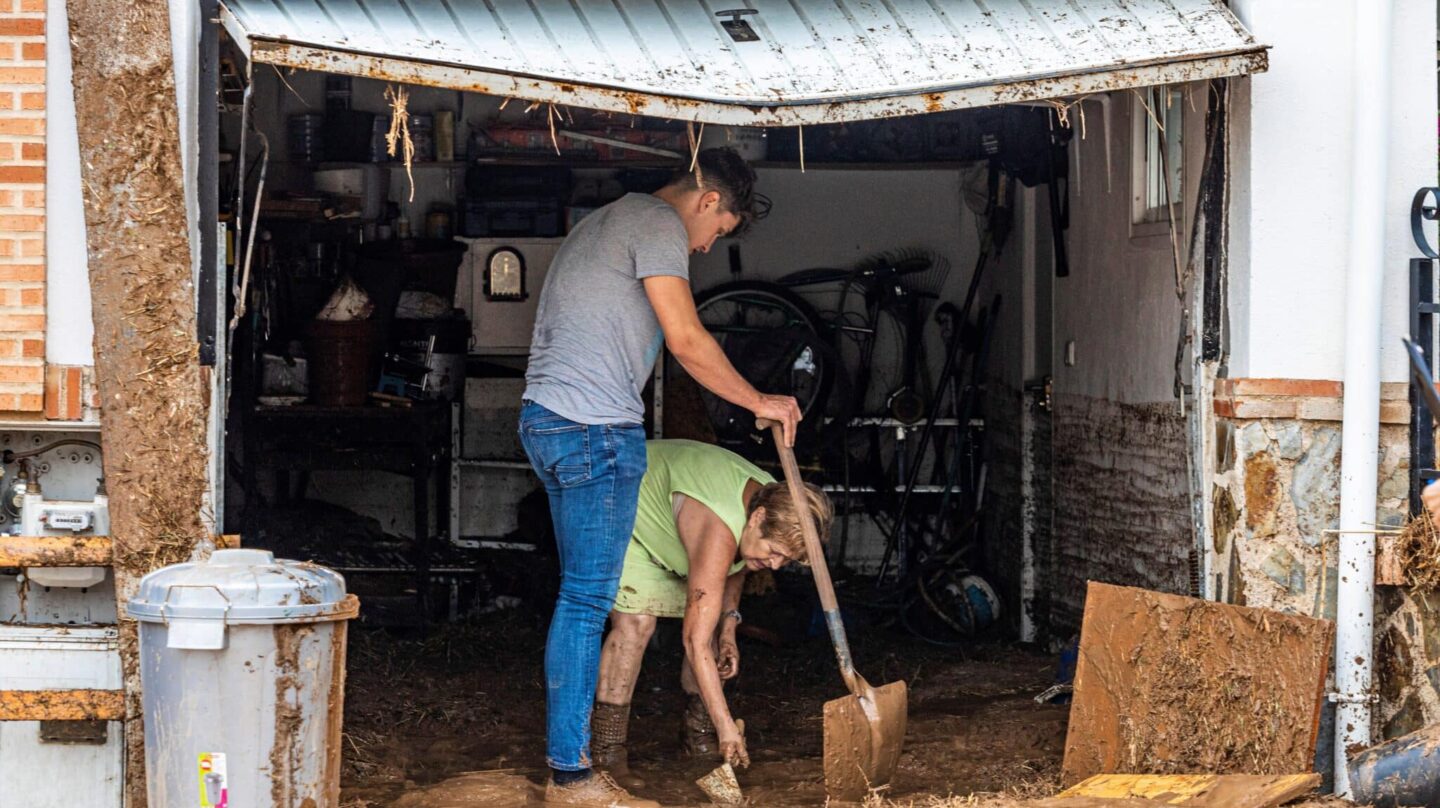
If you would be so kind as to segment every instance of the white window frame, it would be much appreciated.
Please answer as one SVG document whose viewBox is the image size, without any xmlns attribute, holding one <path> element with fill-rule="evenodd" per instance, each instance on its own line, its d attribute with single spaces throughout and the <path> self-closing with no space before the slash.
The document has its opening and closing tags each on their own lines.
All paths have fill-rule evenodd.
<svg viewBox="0 0 1440 808">
<path fill-rule="evenodd" d="M 1180 84 L 1139 89 L 1132 93 L 1131 237 L 1147 237 L 1168 233 L 1172 209 L 1177 226 L 1183 221 L 1184 155 L 1184 114 L 1185 92 Z M 1163 177 L 1165 167 L 1169 169 L 1171 185 L 1168 210 Z M 1163 143 L 1168 148 L 1164 159 L 1170 164 L 1164 166 L 1160 149 Z M 1168 96 L 1168 104 L 1156 103 Z"/>
</svg>

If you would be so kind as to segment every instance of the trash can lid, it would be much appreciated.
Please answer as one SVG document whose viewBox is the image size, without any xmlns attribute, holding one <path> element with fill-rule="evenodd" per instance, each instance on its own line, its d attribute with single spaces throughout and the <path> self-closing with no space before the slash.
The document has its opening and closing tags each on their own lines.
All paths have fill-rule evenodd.
<svg viewBox="0 0 1440 808">
<path fill-rule="evenodd" d="M 167 622 L 172 619 L 195 620 L 222 620 L 228 624 L 268 624 L 346 619 L 354 617 L 358 604 L 352 596 L 347 596 L 343 576 L 319 565 L 275 558 L 270 551 L 254 549 L 218 549 L 206 561 L 175 564 L 144 575 L 135 596 L 128 601 L 126 612 L 137 620 L 148 622 Z"/>
</svg>

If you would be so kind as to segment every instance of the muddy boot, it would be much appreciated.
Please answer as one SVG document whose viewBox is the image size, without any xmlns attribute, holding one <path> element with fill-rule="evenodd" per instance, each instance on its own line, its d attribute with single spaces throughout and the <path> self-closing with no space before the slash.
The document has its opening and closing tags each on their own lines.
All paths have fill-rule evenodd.
<svg viewBox="0 0 1440 808">
<path fill-rule="evenodd" d="M 625 789 L 642 789 L 645 784 L 643 779 L 631 772 L 628 763 L 628 731 L 630 704 L 614 705 L 596 701 L 592 715 L 591 760 L 595 768 L 607 772 Z"/>
<path fill-rule="evenodd" d="M 683 717 L 682 744 L 685 754 L 691 757 L 701 758 L 718 756 L 719 747 L 717 731 L 700 696 L 690 695 Z"/>
<path fill-rule="evenodd" d="M 557 785 L 552 779 L 547 783 L 544 801 L 547 806 L 574 806 L 578 808 L 660 808 L 660 804 L 654 801 L 637 798 L 620 786 L 607 773 L 596 771 L 588 778 L 582 781 L 565 785 Z"/>
</svg>

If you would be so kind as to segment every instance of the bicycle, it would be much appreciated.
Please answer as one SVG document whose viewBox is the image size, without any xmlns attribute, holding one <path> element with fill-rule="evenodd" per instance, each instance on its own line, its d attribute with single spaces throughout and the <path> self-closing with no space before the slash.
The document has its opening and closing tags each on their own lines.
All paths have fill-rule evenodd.
<svg viewBox="0 0 1440 808">
<path fill-rule="evenodd" d="M 950 267 L 943 258 L 913 250 L 877 256 L 851 269 L 825 268 L 802 270 L 771 281 L 740 280 L 721 284 L 698 294 L 696 302 L 702 323 L 712 332 L 739 372 L 760 389 L 794 395 L 814 429 L 820 413 L 832 419 L 880 410 L 909 424 L 922 418 L 932 391 L 922 327 Z M 736 440 L 752 432 L 742 411 L 708 394 L 707 409 L 718 438 Z M 807 289 L 837 293 L 836 308 L 823 314 L 795 291 Z M 900 362 L 875 364 L 877 351 L 895 351 Z M 885 399 L 878 404 L 869 400 L 878 380 Z"/>
</svg>

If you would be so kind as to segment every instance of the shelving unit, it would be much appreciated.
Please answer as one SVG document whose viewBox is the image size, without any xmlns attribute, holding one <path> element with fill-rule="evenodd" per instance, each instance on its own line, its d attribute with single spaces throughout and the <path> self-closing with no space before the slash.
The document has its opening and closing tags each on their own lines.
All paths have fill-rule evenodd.
<svg viewBox="0 0 1440 808">
<path fill-rule="evenodd" d="M 904 452 L 909 433 L 924 429 L 925 421 L 907 423 L 890 417 L 869 416 L 852 418 L 847 423 L 847 428 L 869 428 L 896 429 L 897 452 Z M 858 494 L 877 493 L 877 488 L 873 486 L 849 486 L 830 484 L 821 487 L 829 493 Z M 912 488 L 911 494 L 942 494 L 955 489 L 954 485 L 917 485 Z M 935 428 L 959 428 L 959 420 L 954 418 L 937 418 L 934 423 Z M 972 429 L 982 429 L 986 426 L 984 418 L 971 418 L 967 426 Z M 893 493 L 903 493 L 906 487 L 898 485 L 893 488 Z M 904 476 L 905 465 L 902 465 L 900 475 Z M 827 423 L 834 420 L 827 418 Z"/>
</svg>

